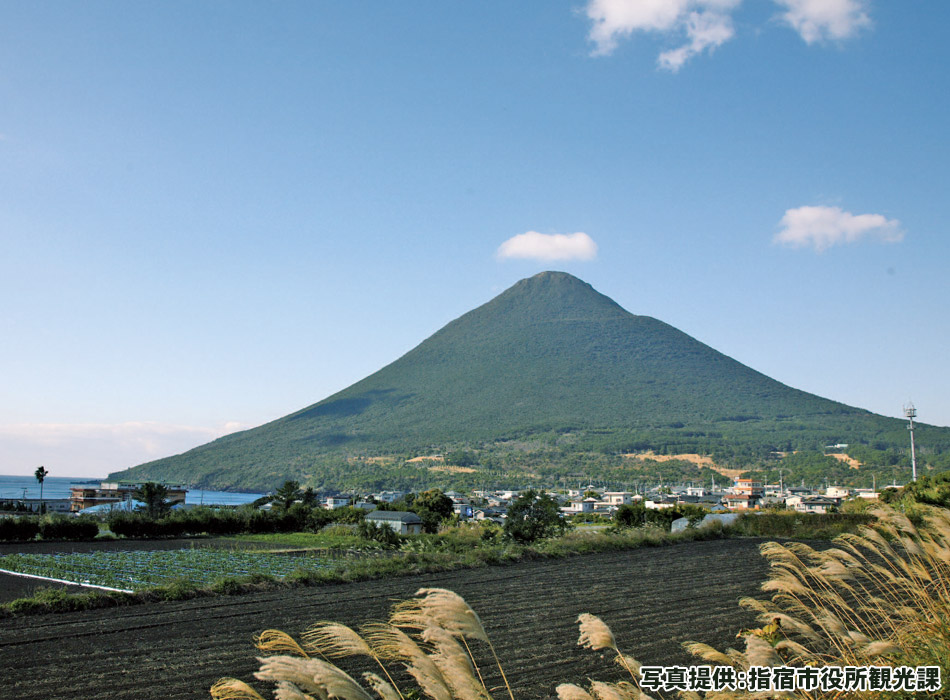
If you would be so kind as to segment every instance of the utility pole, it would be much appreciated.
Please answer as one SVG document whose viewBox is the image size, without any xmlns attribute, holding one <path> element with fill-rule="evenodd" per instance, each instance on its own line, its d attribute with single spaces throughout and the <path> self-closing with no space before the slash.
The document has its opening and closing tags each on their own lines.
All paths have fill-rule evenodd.
<svg viewBox="0 0 950 700">
<path fill-rule="evenodd" d="M 909 422 L 908 429 L 910 433 L 912 466 L 912 479 L 915 483 L 917 479 L 914 433 L 914 419 L 916 416 L 916 410 L 912 402 L 910 402 L 904 406 L 904 415 L 908 418 Z"/>
</svg>

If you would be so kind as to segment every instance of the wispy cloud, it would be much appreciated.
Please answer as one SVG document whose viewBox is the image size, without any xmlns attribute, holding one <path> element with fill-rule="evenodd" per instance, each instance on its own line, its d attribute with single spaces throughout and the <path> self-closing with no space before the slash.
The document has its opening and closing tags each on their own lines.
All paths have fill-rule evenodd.
<svg viewBox="0 0 950 700">
<path fill-rule="evenodd" d="M 790 26 L 809 44 L 824 40 L 843 40 L 851 37 L 861 29 L 870 25 L 870 19 L 866 11 L 866 0 L 774 0 L 777 4 L 786 10 L 781 17 Z"/>
<path fill-rule="evenodd" d="M 774 242 L 790 247 L 810 247 L 819 252 L 835 245 L 853 243 L 865 238 L 872 238 L 885 242 L 897 242 L 903 239 L 904 233 L 898 220 L 888 218 L 879 214 L 865 214 L 855 215 L 838 207 L 818 206 L 805 206 L 787 210 L 780 223 L 782 229 L 774 238 Z"/>
<path fill-rule="evenodd" d="M 500 245 L 496 254 L 499 259 L 530 259 L 544 261 L 569 260 L 593 260 L 596 256 L 598 247 L 591 237 L 582 232 L 570 234 L 544 234 L 533 231 L 529 231 L 510 238 Z"/>
<path fill-rule="evenodd" d="M 723 44 L 735 35 L 732 19 L 729 15 L 718 11 L 689 12 L 686 18 L 686 31 L 689 42 L 679 48 L 661 53 L 658 59 L 660 66 L 669 70 L 676 72 L 691 58 L 707 49 L 711 50 Z"/>
<path fill-rule="evenodd" d="M 659 34 L 681 44 L 677 47 L 660 53 L 656 62 L 661 68 L 676 72 L 691 58 L 704 52 L 710 52 L 735 37 L 733 15 L 744 0 L 588 0 L 585 12 L 592 25 L 587 38 L 594 44 L 592 55 L 603 56 L 612 53 L 622 40 L 637 32 Z M 773 0 L 781 11 L 779 18 L 798 33 L 809 44 L 828 39 L 841 40 L 851 37 L 860 29 L 870 24 L 865 0 Z"/>
<path fill-rule="evenodd" d="M 25 423 L 0 425 L 0 472 L 10 474 L 30 474 L 40 464 L 45 465 L 54 476 L 97 476 L 155 459 L 180 453 L 229 433 L 251 427 L 237 422 L 228 422 L 216 427 L 187 426 L 155 422 L 126 422 L 117 424 L 63 423 Z"/>
</svg>

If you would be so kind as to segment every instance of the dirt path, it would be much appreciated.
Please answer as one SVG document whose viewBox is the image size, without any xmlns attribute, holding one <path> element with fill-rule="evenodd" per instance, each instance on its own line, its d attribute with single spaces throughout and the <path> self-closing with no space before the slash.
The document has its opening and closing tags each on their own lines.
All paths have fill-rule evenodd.
<svg viewBox="0 0 950 700">
<path fill-rule="evenodd" d="M 250 681 L 256 666 L 251 637 L 265 628 L 278 628 L 297 635 L 317 620 L 334 620 L 353 625 L 384 619 L 392 601 L 409 597 L 421 586 L 446 587 L 461 593 L 480 614 L 520 699 L 551 697 L 556 683 L 587 678 L 619 679 L 618 670 L 600 654 L 577 648 L 576 616 L 584 611 L 600 615 L 612 627 L 622 648 L 646 663 L 684 663 L 690 660 L 679 648 L 682 641 L 692 639 L 722 646 L 733 643 L 735 632 L 753 620 L 736 605 L 739 597 L 756 594 L 768 568 L 757 552 L 758 540 L 737 539 L 694 543 L 515 565 L 296 590 L 85 612 L 7 619 L 0 630 L 0 685 L 4 699 L 97 698 L 148 700 L 208 697 L 207 690 L 217 678 L 230 675 Z"/>
</svg>

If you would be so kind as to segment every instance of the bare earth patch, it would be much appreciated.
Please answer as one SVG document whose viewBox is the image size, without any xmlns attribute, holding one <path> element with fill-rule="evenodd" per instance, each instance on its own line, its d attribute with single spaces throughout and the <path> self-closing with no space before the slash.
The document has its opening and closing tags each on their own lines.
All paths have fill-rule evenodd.
<svg viewBox="0 0 950 700">
<path fill-rule="evenodd" d="M 429 461 L 436 462 L 443 462 L 444 460 L 443 456 L 439 455 L 433 455 L 429 456 L 421 456 L 413 458 L 406 460 L 407 463 L 417 463 Z"/>
<path fill-rule="evenodd" d="M 742 474 L 744 470 L 722 467 L 713 462 L 711 457 L 694 453 L 686 453 L 670 455 L 659 455 L 651 451 L 640 453 L 629 453 L 621 455 L 626 458 L 635 459 L 641 461 L 650 460 L 658 462 L 663 462 L 676 460 L 690 462 L 700 467 L 708 468 L 718 473 L 731 479 L 735 479 Z"/>
<path fill-rule="evenodd" d="M 828 453 L 827 455 L 847 464 L 850 468 L 858 470 L 862 465 L 863 467 L 862 463 L 850 456 L 844 453 Z"/>
<path fill-rule="evenodd" d="M 431 471 L 434 471 L 452 473 L 473 473 L 477 471 L 476 469 L 470 467 L 466 467 L 451 465 L 444 465 L 440 466 L 431 466 L 427 468 Z"/>
</svg>

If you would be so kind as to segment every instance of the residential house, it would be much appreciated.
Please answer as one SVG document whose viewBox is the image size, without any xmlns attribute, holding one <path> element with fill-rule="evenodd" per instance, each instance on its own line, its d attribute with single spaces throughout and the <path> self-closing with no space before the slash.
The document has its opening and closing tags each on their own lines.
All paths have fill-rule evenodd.
<svg viewBox="0 0 950 700">
<path fill-rule="evenodd" d="M 600 502 L 607 506 L 618 507 L 627 504 L 632 504 L 634 495 L 632 492 L 624 491 L 605 491 L 601 497 Z"/>
<path fill-rule="evenodd" d="M 812 496 L 803 499 L 795 505 L 796 512 L 811 513 L 817 513 L 822 514 L 830 512 L 839 505 L 839 500 L 820 496 Z"/>
<path fill-rule="evenodd" d="M 726 494 L 724 498 L 725 505 L 731 509 L 742 510 L 758 508 L 764 496 L 764 488 L 762 483 L 749 478 L 737 478 L 732 489 L 732 493 Z"/>
<path fill-rule="evenodd" d="M 365 515 L 365 521 L 380 526 L 385 526 L 390 528 L 399 534 L 418 534 L 422 532 L 422 520 L 417 514 L 403 511 L 385 511 L 375 510 Z"/>
<path fill-rule="evenodd" d="M 351 498 L 343 496 L 327 496 L 325 504 L 325 508 L 329 510 L 334 510 L 348 506 Z"/>
<path fill-rule="evenodd" d="M 827 487 L 824 495 L 829 498 L 836 499 L 843 499 L 848 498 L 851 494 L 851 490 L 847 488 L 836 486 Z"/>
</svg>

